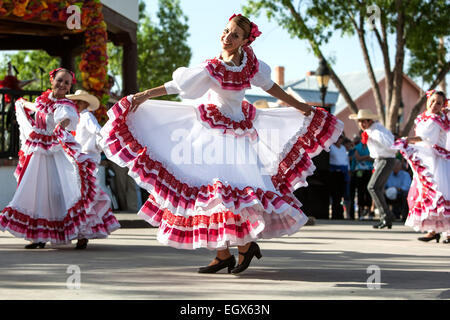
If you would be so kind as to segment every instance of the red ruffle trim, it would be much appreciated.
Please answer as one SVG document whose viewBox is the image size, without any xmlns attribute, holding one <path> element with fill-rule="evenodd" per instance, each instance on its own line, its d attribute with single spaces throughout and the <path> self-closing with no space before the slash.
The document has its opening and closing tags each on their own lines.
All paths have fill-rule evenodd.
<svg viewBox="0 0 450 320">
<path fill-rule="evenodd" d="M 53 113 L 55 110 L 55 104 L 62 104 L 70 106 L 76 110 L 78 113 L 77 109 L 78 111 L 76 104 L 71 100 L 66 98 L 58 99 L 51 99 L 50 96 L 52 90 L 49 89 L 36 99 L 37 107 L 36 107 L 38 111 L 48 114 L 49 113 Z"/>
<path fill-rule="evenodd" d="M 337 118 L 327 112 L 321 108 L 316 108 L 312 119 L 307 129 L 306 133 L 300 135 L 295 142 L 290 150 L 279 164 L 277 174 L 271 178 L 275 188 L 284 194 L 293 193 L 295 184 L 302 180 L 306 180 L 306 177 L 312 174 L 312 158 L 324 149 L 328 149 L 330 145 L 336 141 L 342 131 L 342 125 L 338 125 Z"/>
<path fill-rule="evenodd" d="M 421 189 L 417 188 L 418 196 L 415 200 L 413 205 L 410 209 L 408 216 L 408 219 L 416 219 L 413 217 L 421 217 L 422 221 L 424 217 L 438 216 L 441 214 L 446 217 L 450 218 L 450 200 L 444 199 L 442 193 L 437 190 L 435 182 L 433 180 L 433 175 L 425 164 L 423 164 L 415 149 L 409 145 L 405 138 L 397 140 L 394 144 L 403 156 L 408 161 L 412 168 L 416 173 L 421 185 Z"/>
<path fill-rule="evenodd" d="M 3 209 L 0 219 L 0 228 L 9 231 L 16 236 L 25 238 L 25 239 L 36 242 L 38 241 L 45 242 L 49 241 L 53 243 L 66 243 L 77 237 L 79 227 L 83 224 L 87 224 L 87 212 L 94 200 L 96 195 L 96 182 L 94 174 L 96 168 L 94 162 L 88 160 L 77 164 L 79 170 L 81 185 L 81 197 L 79 201 L 69 209 L 65 218 L 61 221 L 51 221 L 44 219 L 38 219 L 32 218 L 27 214 L 14 209 L 10 207 Z"/>
<path fill-rule="evenodd" d="M 259 62 L 250 46 L 246 46 L 242 48 L 245 51 L 247 58 L 246 64 L 243 67 L 241 71 L 233 71 L 229 68 L 227 68 L 221 60 L 217 58 L 211 59 L 206 61 L 207 63 L 206 69 L 209 73 L 211 77 L 215 79 L 223 89 L 231 90 L 235 90 L 239 91 L 251 87 L 250 81 L 259 70 Z"/>
<path fill-rule="evenodd" d="M 255 130 L 253 126 L 253 121 L 255 117 L 256 113 L 256 108 L 251 104 L 243 100 L 242 105 L 242 111 L 244 115 L 245 119 L 241 121 L 235 121 L 224 115 L 216 105 L 212 104 L 205 105 L 203 104 L 198 107 L 199 112 L 201 120 L 207 123 L 210 128 L 217 129 L 222 129 L 224 134 L 229 134 L 238 137 L 245 136 L 249 136 L 253 141 L 258 137 L 256 129 Z"/>
<path fill-rule="evenodd" d="M 425 121 L 429 119 L 431 119 L 437 124 L 445 131 L 448 132 L 450 129 L 450 123 L 449 119 L 446 115 L 443 117 L 441 117 L 437 114 L 433 114 L 431 115 L 424 112 L 418 116 L 415 121 L 416 126 L 419 122 Z"/>
</svg>

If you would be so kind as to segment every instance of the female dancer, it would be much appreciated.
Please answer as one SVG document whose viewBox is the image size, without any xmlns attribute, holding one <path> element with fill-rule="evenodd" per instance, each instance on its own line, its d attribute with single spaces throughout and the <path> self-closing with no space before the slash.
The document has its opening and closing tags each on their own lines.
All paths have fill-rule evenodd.
<svg viewBox="0 0 450 320">
<path fill-rule="evenodd" d="M 217 250 L 217 256 L 208 266 L 198 269 L 202 273 L 214 273 L 224 268 L 235 274 L 245 271 L 254 256 L 262 257 L 256 239 L 276 237 L 296 232 L 307 220 L 292 192 L 299 187 L 306 185 L 306 177 L 312 174 L 315 168 L 310 158 L 334 143 L 342 132 L 343 124 L 333 116 L 320 109 L 316 109 L 298 101 L 286 93 L 270 79 L 270 67 L 256 57 L 250 45 L 260 33 L 257 26 L 241 15 L 232 15 L 220 38 L 222 49 L 220 57 L 209 60 L 197 67 L 176 69 L 173 80 L 161 86 L 124 98 L 108 112 L 110 119 L 102 130 L 105 154 L 114 162 L 129 169 L 129 175 L 151 194 L 138 214 L 151 224 L 159 226 L 158 241 L 176 248 L 193 249 L 202 247 Z M 259 86 L 277 98 L 282 100 L 295 108 L 257 109 L 244 100 L 245 90 L 252 85 Z M 146 100 L 166 94 L 177 94 L 186 99 L 202 99 L 207 102 L 194 106 L 186 103 Z M 238 246 L 240 256 L 237 267 L 234 256 L 229 251 L 229 246 Z"/>
<path fill-rule="evenodd" d="M 17 119 L 20 126 L 22 144 L 19 163 L 15 173 L 18 183 L 13 199 L 0 215 L 0 230 L 7 230 L 17 237 L 21 237 L 33 242 L 24 247 L 28 249 L 44 248 L 46 242 L 61 244 L 69 243 L 72 239 L 103 238 L 120 226 L 112 214 L 105 214 L 100 221 L 93 222 L 87 215 L 97 203 L 99 193 L 95 177 L 95 164 L 88 156 L 80 152 L 80 147 L 69 131 L 75 130 L 79 118 L 75 104 L 65 97 L 75 79 L 71 71 L 60 68 L 50 72 L 52 89 L 44 92 L 33 104 L 22 99 L 17 101 L 16 106 Z M 32 111 L 36 111 L 33 118 Z"/>
<path fill-rule="evenodd" d="M 446 232 L 447 236 L 443 243 L 450 243 L 450 142 L 449 136 L 450 124 L 448 115 L 445 111 L 447 100 L 443 92 L 432 90 L 427 93 L 427 100 L 426 111 L 417 117 L 415 130 L 416 136 L 412 137 L 405 137 L 396 141 L 395 145 L 410 164 L 414 174 L 412 184 L 408 196 L 408 201 L 410 209 L 405 225 L 412 227 L 414 230 L 423 232 L 428 231 L 427 236 L 418 238 L 422 241 L 435 240 L 439 242 L 441 232 Z"/>
</svg>

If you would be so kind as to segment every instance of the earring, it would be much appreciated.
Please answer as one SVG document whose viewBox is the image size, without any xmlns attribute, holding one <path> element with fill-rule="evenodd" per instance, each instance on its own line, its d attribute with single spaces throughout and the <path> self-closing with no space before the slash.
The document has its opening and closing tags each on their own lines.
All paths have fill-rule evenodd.
<svg viewBox="0 0 450 320">
<path fill-rule="evenodd" d="M 238 51 L 238 52 L 241 56 L 242 52 L 242 46 L 239 46 Z"/>
</svg>

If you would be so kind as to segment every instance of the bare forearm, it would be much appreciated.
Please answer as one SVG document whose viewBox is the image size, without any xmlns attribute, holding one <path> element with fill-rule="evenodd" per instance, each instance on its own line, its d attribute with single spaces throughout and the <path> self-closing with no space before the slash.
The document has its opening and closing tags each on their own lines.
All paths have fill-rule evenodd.
<svg viewBox="0 0 450 320">
<path fill-rule="evenodd" d="M 407 137 L 407 141 L 410 143 L 414 143 L 422 141 L 422 138 L 419 136 L 416 136 L 412 137 Z"/>
<path fill-rule="evenodd" d="M 167 90 L 166 90 L 164 85 L 157 87 L 146 90 L 142 92 L 137 93 L 133 96 L 132 101 L 131 111 L 134 112 L 140 104 L 141 104 L 147 100 L 153 98 L 165 95 L 167 95 Z"/>
<path fill-rule="evenodd" d="M 266 91 L 268 93 L 276 98 L 297 109 L 307 115 L 309 115 L 312 109 L 312 107 L 307 104 L 301 102 L 296 99 L 290 95 L 286 93 L 283 89 L 276 84 L 274 84 L 270 89 Z"/>
<path fill-rule="evenodd" d="M 147 98 L 148 99 L 154 98 L 162 96 L 167 95 L 167 92 L 164 85 L 161 86 L 153 88 L 143 91 L 143 92 Z"/>
</svg>

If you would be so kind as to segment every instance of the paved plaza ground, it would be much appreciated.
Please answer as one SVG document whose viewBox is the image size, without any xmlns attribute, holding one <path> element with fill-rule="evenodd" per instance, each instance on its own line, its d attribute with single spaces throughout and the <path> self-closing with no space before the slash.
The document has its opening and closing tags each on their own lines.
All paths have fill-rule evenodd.
<svg viewBox="0 0 450 320">
<path fill-rule="evenodd" d="M 187 299 L 191 300 L 232 299 L 250 300 L 361 299 L 450 299 L 450 245 L 436 242 L 425 243 L 417 240 L 419 234 L 397 222 L 391 230 L 377 230 L 372 228 L 372 222 L 318 220 L 314 226 L 305 226 L 293 236 L 259 241 L 263 256 L 261 260 L 254 259 L 249 269 L 238 276 L 226 274 L 225 269 L 216 274 L 197 274 L 197 267 L 208 264 L 215 254 L 205 249 L 195 251 L 179 250 L 161 245 L 156 239 L 157 228 L 139 228 L 144 226 L 130 214 L 118 214 L 123 228 L 113 233 L 108 239 L 91 241 L 86 250 L 74 250 L 75 244 L 60 246 L 48 245 L 45 249 L 27 250 L 23 248 L 26 242 L 0 231 L 0 296 L 5 300 L 26 299 L 73 300 L 82 299 L 112 299 L 116 300 L 141 299 Z M 232 252 L 238 255 L 234 247 Z"/>
</svg>

